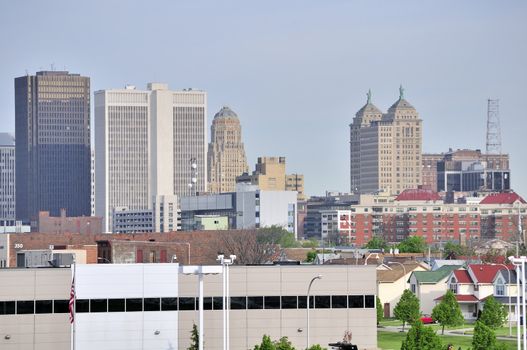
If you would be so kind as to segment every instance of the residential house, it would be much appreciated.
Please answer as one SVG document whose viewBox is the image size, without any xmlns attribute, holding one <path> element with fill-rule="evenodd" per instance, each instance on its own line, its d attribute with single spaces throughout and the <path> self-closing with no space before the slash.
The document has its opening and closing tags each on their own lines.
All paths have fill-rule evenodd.
<svg viewBox="0 0 527 350">
<path fill-rule="evenodd" d="M 420 301 L 421 311 L 424 314 L 431 314 L 432 310 L 435 305 L 435 298 L 445 295 L 447 288 L 446 281 L 451 272 L 462 267 L 459 265 L 445 265 L 434 271 L 413 271 L 408 280 L 410 285 L 410 289 L 417 297 Z"/>
<path fill-rule="evenodd" d="M 427 271 L 427 265 L 416 261 L 410 261 L 412 262 L 396 263 L 388 265 L 380 265 L 377 270 L 377 287 L 378 295 L 384 310 L 384 317 L 393 317 L 393 309 L 399 301 L 405 289 L 408 289 L 407 281 L 410 275 L 415 271 Z"/>
<path fill-rule="evenodd" d="M 476 320 L 483 307 L 484 301 L 489 295 L 494 295 L 497 289 L 500 289 L 500 293 L 504 294 L 506 289 L 511 292 L 510 288 L 505 288 L 505 279 L 504 274 L 500 274 L 499 278 L 495 278 L 500 270 L 506 270 L 504 265 L 492 264 L 469 264 L 466 270 L 456 270 L 451 272 L 447 280 L 447 287 L 455 294 L 463 315 L 466 320 Z M 434 300 L 439 303 L 443 296 L 440 296 Z M 514 266 L 508 266 L 512 270 Z"/>
</svg>

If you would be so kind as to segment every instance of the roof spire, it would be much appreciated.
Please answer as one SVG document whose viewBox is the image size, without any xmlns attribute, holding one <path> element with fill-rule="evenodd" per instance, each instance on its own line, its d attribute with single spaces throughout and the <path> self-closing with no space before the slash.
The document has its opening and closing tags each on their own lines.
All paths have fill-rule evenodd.
<svg viewBox="0 0 527 350">
<path fill-rule="evenodd" d="M 372 97 L 371 89 L 369 89 L 367 95 L 366 93 L 367 97 L 367 104 L 370 104 L 371 102 L 371 95 Z"/>
<path fill-rule="evenodd" d="M 400 94 L 399 98 L 400 100 L 404 99 L 404 89 L 402 85 L 402 83 L 399 88 L 399 92 Z"/>
</svg>

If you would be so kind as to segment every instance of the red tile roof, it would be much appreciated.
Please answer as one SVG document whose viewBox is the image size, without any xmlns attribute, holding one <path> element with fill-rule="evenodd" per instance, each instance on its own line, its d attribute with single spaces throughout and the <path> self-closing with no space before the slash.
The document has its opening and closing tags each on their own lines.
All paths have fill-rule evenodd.
<svg viewBox="0 0 527 350">
<path fill-rule="evenodd" d="M 499 270 L 503 269 L 503 265 L 480 264 L 469 264 L 468 267 L 477 280 L 473 282 L 482 283 L 492 283 L 496 274 Z M 511 264 L 508 268 L 512 269 L 514 268 Z"/>
<path fill-rule="evenodd" d="M 438 193 L 428 189 L 406 189 L 396 197 L 395 201 L 435 201 L 442 200 Z"/>
<path fill-rule="evenodd" d="M 456 294 L 455 297 L 458 302 L 473 303 L 479 302 L 479 299 L 473 295 L 462 295 Z M 438 301 L 439 301 L 443 299 L 444 296 L 442 296 L 435 299 L 433 300 Z"/>
<path fill-rule="evenodd" d="M 473 282 L 467 270 L 456 270 L 454 271 L 453 271 L 458 283 L 465 284 L 473 284 Z"/>
<path fill-rule="evenodd" d="M 522 203 L 527 203 L 523 198 L 514 192 L 509 192 L 511 193 L 500 193 L 487 195 L 480 203 L 481 204 L 512 204 L 518 200 Z"/>
</svg>

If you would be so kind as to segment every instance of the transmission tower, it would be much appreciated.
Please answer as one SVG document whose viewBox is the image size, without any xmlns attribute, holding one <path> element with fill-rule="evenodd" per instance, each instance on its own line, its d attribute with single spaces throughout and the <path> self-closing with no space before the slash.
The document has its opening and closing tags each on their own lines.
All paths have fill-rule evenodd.
<svg viewBox="0 0 527 350">
<path fill-rule="evenodd" d="M 501 154 L 501 132 L 499 110 L 499 99 L 488 99 L 487 121 L 486 142 L 486 155 L 495 154 Z"/>
</svg>

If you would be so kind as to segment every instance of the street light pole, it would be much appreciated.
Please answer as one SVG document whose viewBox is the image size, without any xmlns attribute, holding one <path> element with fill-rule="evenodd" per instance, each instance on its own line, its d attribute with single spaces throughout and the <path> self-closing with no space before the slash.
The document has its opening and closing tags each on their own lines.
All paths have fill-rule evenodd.
<svg viewBox="0 0 527 350">
<path fill-rule="evenodd" d="M 307 344 L 306 349 L 309 349 L 310 339 L 310 320 L 309 316 L 310 302 L 310 290 L 312 285 L 314 281 L 318 279 L 322 279 L 322 275 L 319 275 L 312 278 L 309 284 L 307 294 L 307 340 Z"/>
<path fill-rule="evenodd" d="M 526 306 L 525 293 L 526 295 L 525 286 L 525 264 L 527 260 L 527 256 L 521 256 L 517 258 L 513 256 L 509 256 L 509 261 L 516 266 L 517 284 L 517 301 L 516 305 L 517 325 L 517 349 L 520 350 L 521 348 L 521 335 L 523 332 L 523 349 L 527 350 L 527 346 L 526 321 Z M 523 321 L 520 317 L 521 313 L 523 316 Z M 521 272 L 521 284 L 520 281 L 520 270 Z M 521 328 L 520 327 L 520 323 L 522 323 Z M 519 299 L 521 294 L 521 300 Z"/>
<path fill-rule="evenodd" d="M 495 264 L 501 266 L 502 266 L 506 268 L 508 272 L 508 277 L 507 292 L 509 299 L 509 309 L 508 313 L 509 327 L 509 337 L 513 336 L 512 335 L 512 329 L 511 310 L 511 296 L 510 291 L 511 277 L 511 273 L 509 267 L 504 264 Z"/>
<path fill-rule="evenodd" d="M 229 313 L 230 307 L 229 270 L 229 266 L 233 264 L 236 258 L 236 255 L 230 255 L 227 259 L 223 254 L 219 254 L 217 258 L 217 262 L 218 260 L 222 266 L 223 276 L 223 291 L 222 297 L 223 319 L 223 349 L 225 350 L 229 349 L 230 343 L 230 317 Z"/>
</svg>

